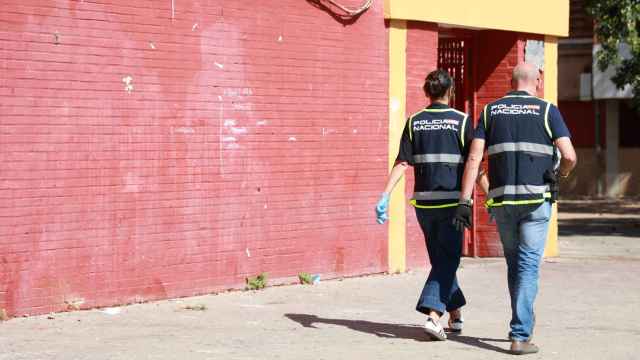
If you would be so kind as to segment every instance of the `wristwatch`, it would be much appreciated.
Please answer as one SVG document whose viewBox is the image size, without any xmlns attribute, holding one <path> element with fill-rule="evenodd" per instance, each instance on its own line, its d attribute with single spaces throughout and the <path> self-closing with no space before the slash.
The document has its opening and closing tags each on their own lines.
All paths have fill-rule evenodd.
<svg viewBox="0 0 640 360">
<path fill-rule="evenodd" d="M 463 199 L 459 200 L 459 205 L 465 205 L 470 207 L 473 206 L 473 199 L 469 198 L 470 199 Z"/>
</svg>

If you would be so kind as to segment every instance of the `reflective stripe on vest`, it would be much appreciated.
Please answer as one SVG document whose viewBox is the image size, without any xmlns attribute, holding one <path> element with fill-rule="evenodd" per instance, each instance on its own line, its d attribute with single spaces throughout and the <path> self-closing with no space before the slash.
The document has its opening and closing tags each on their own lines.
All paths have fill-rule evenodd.
<svg viewBox="0 0 640 360">
<path fill-rule="evenodd" d="M 455 154 L 419 154 L 413 156 L 413 162 L 417 164 L 430 163 L 463 163 L 463 159 L 461 155 Z"/>
<path fill-rule="evenodd" d="M 427 191 L 425 192 L 414 192 L 413 199 L 418 200 L 457 200 L 460 195 L 460 191 Z"/>
<path fill-rule="evenodd" d="M 542 144 L 533 143 L 527 142 L 510 142 L 508 143 L 503 143 L 492 145 L 488 147 L 488 154 L 493 155 L 505 152 L 523 151 L 524 152 L 534 152 L 543 154 L 553 156 L 554 151 L 553 146 Z"/>
<path fill-rule="evenodd" d="M 539 194 L 541 195 L 550 190 L 548 185 L 539 185 L 541 186 L 533 185 L 507 185 L 490 190 L 488 196 L 490 198 L 494 198 L 506 195 L 534 195 Z"/>
<path fill-rule="evenodd" d="M 539 204 L 544 202 L 551 198 L 551 193 L 545 192 L 542 197 L 543 198 L 538 199 L 528 200 L 506 200 L 497 202 L 492 198 L 485 202 L 485 208 L 504 206 L 502 205 L 524 205 Z"/>
<path fill-rule="evenodd" d="M 447 203 L 438 205 L 421 205 L 416 203 L 418 202 L 414 199 L 410 199 L 410 204 L 417 208 L 424 209 L 436 209 L 449 208 L 458 206 L 458 202 Z"/>
</svg>

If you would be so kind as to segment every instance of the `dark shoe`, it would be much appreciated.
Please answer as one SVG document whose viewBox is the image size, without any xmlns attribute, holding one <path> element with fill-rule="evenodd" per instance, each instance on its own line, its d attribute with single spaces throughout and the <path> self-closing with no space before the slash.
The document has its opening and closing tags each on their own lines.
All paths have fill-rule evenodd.
<svg viewBox="0 0 640 360">
<path fill-rule="evenodd" d="M 453 319 L 449 318 L 448 325 L 448 329 L 450 332 L 457 333 L 461 333 L 463 329 L 464 325 L 464 321 L 462 317 L 455 319 Z"/>
<path fill-rule="evenodd" d="M 538 352 L 539 348 L 534 344 L 528 341 L 521 341 L 513 340 L 511 346 L 509 353 L 514 355 L 518 355 L 533 354 Z"/>
</svg>

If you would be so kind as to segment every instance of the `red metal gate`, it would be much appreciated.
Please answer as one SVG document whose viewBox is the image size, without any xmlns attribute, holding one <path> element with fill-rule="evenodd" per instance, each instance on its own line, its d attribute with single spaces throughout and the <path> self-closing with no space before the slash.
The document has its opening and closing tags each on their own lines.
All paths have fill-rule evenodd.
<svg viewBox="0 0 640 360">
<path fill-rule="evenodd" d="M 451 101 L 450 106 L 470 114 L 471 121 L 475 120 L 479 114 L 476 108 L 476 70 L 471 59 L 475 53 L 473 32 L 455 29 L 440 31 L 438 50 L 438 67 L 448 71 L 454 79 L 454 97 Z M 494 225 L 490 223 L 486 212 L 483 206 L 485 199 L 481 191 L 477 188 L 474 194 L 474 222 L 471 231 L 465 231 L 463 247 L 463 256 L 496 256 L 500 255 L 498 243 L 498 238 Z M 487 164 L 485 160 L 482 166 L 486 168 Z"/>
<path fill-rule="evenodd" d="M 440 37 L 438 45 L 438 68 L 448 71 L 454 80 L 454 96 L 450 103 L 451 106 L 461 111 L 468 113 L 472 112 L 473 88 L 471 83 L 470 68 L 471 46 L 468 44 L 472 41 L 467 37 Z"/>
</svg>

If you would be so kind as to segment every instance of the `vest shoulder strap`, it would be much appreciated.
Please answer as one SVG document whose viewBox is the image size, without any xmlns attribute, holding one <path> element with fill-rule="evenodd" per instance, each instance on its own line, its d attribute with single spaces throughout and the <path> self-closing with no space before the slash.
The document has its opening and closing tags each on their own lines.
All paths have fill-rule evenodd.
<svg viewBox="0 0 640 360">
<path fill-rule="evenodd" d="M 550 139 L 554 138 L 553 137 L 552 133 L 550 128 L 548 114 L 549 116 L 549 111 L 551 107 L 551 103 L 545 100 L 542 101 L 545 101 L 546 105 L 544 117 L 544 123 L 545 129 Z"/>
<path fill-rule="evenodd" d="M 464 114 L 464 117 L 461 123 L 461 126 L 459 134 L 461 146 L 463 150 L 464 149 L 465 143 L 465 136 L 466 124 L 469 116 L 467 114 L 461 113 Z"/>
<path fill-rule="evenodd" d="M 412 127 L 413 118 L 418 115 L 426 111 L 425 110 L 425 109 L 422 110 L 417 112 L 411 115 L 408 120 L 407 125 L 409 127 L 408 131 L 409 133 L 410 141 L 413 141 L 413 125 Z"/>
</svg>

